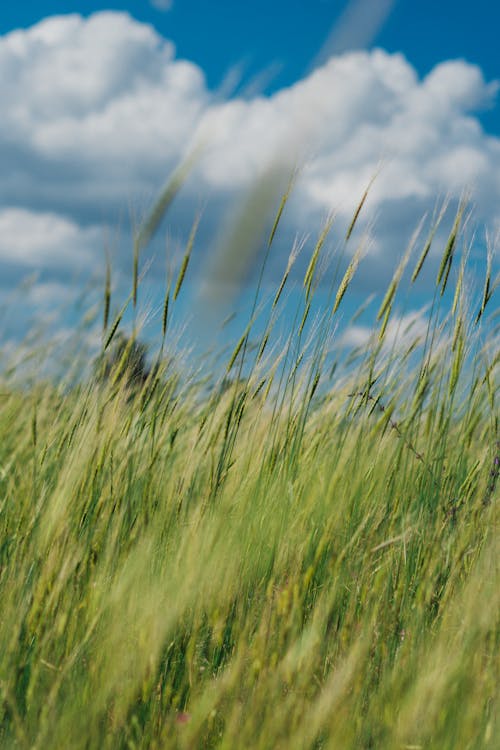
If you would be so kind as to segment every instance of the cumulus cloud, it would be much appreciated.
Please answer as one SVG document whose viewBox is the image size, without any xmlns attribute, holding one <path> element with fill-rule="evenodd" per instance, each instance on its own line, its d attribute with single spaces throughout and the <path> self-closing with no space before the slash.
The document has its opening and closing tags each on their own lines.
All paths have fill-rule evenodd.
<svg viewBox="0 0 500 750">
<path fill-rule="evenodd" d="M 55 270 L 60 273 L 69 270 L 88 268 L 89 262 L 99 254 L 98 249 L 102 242 L 102 232 L 96 227 L 83 228 L 72 221 L 53 213 L 39 213 L 20 208 L 0 208 L 0 263 L 5 264 L 12 263 L 31 271 Z"/>
<path fill-rule="evenodd" d="M 390 318 L 385 331 L 383 348 L 386 353 L 395 349 L 399 351 L 403 350 L 414 344 L 421 344 L 425 339 L 429 324 L 426 308 L 418 310 L 413 310 L 402 315 L 395 314 Z M 377 343 L 378 330 L 372 327 L 356 324 L 352 324 L 347 327 L 340 337 L 337 346 L 349 348 L 354 347 L 363 349 Z"/>
<path fill-rule="evenodd" d="M 470 110 L 486 104 L 495 92 L 495 86 L 484 82 L 480 69 L 462 62 L 448 62 L 436 67 L 423 81 L 419 81 L 414 70 L 403 57 L 376 50 L 372 53 L 360 52 L 333 58 L 305 80 L 271 97 L 248 102 L 234 101 L 209 109 L 202 124 L 212 136 L 213 145 L 204 172 L 207 181 L 227 187 L 256 177 L 269 162 L 284 154 L 310 155 L 305 175 L 304 192 L 311 208 L 336 206 L 351 209 L 382 161 L 384 166 L 371 197 L 378 203 L 409 197 L 429 197 L 442 190 L 477 181 L 479 190 L 485 187 L 484 179 L 489 177 L 498 189 L 498 171 L 491 169 L 492 162 L 498 165 L 500 140 L 486 137 L 478 121 L 469 114 Z"/>
<path fill-rule="evenodd" d="M 374 173 L 380 170 L 369 196 L 360 227 L 378 217 L 371 254 L 371 281 L 392 268 L 423 212 L 432 207 L 438 194 L 458 197 L 465 185 L 471 188 L 479 219 L 491 226 L 500 226 L 500 138 L 485 134 L 475 113 L 494 101 L 497 85 L 485 81 L 480 69 L 462 60 L 440 63 L 422 80 L 405 57 L 380 50 L 351 52 L 331 57 L 304 79 L 272 95 L 223 101 L 207 88 L 203 71 L 191 62 L 177 58 L 173 43 L 161 37 L 151 26 L 137 22 L 125 13 L 102 12 L 85 19 L 76 14 L 45 19 L 34 27 L 0 36 L 0 92 L 3 113 L 0 122 L 0 207 L 0 262 L 23 272 L 34 267 L 80 269 L 95 255 L 101 225 L 123 223 L 130 207 L 149 203 L 168 175 L 196 143 L 205 143 L 204 155 L 181 194 L 176 224 L 185 230 L 203 201 L 209 200 L 202 227 L 217 227 L 227 198 L 245 192 L 275 164 L 286 172 L 298 162 L 304 165 L 283 227 L 288 234 L 315 232 L 325 214 L 334 209 L 345 224 Z M 382 16 L 392 4 L 380 3 Z M 282 247 L 285 263 L 290 246 Z"/>
</svg>

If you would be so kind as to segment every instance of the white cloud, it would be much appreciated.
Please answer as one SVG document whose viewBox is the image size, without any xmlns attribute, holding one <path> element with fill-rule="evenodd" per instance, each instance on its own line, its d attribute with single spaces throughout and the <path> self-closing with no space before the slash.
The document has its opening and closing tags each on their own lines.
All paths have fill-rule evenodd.
<svg viewBox="0 0 500 750">
<path fill-rule="evenodd" d="M 49 269 L 60 274 L 75 270 L 89 270 L 89 261 L 101 254 L 99 250 L 103 239 L 101 230 L 94 227 L 84 229 L 74 222 L 52 213 L 38 213 L 18 208 L 0 209 L 0 263 L 5 264 L 9 263 L 20 267 L 25 271 L 30 270 L 41 271 Z"/>
<path fill-rule="evenodd" d="M 420 345 L 425 339 L 429 324 L 429 319 L 427 315 L 427 308 L 415 310 L 401 315 L 395 314 L 389 319 L 384 336 L 383 351 L 388 352 L 394 350 L 401 351 L 415 344 Z M 349 348 L 354 347 L 363 349 L 377 343 L 378 332 L 377 328 L 356 324 L 352 324 L 346 328 L 339 339 L 338 346 Z"/>
<path fill-rule="evenodd" d="M 131 204 L 148 202 L 193 143 L 208 136 L 207 150 L 192 180 L 183 189 L 178 225 L 186 227 L 207 196 L 213 213 L 206 223 L 217 226 L 225 196 L 237 194 L 276 162 L 291 167 L 297 157 L 306 162 L 286 219 L 288 232 L 316 231 L 320 219 L 331 209 L 337 209 L 345 223 L 380 162 L 383 166 L 370 194 L 361 225 L 378 215 L 370 278 L 381 278 L 394 264 L 424 210 L 433 206 L 438 193 L 458 196 L 464 185 L 472 186 L 479 219 L 492 226 L 500 224 L 500 138 L 485 135 L 474 112 L 493 100 L 497 85 L 486 83 L 480 69 L 463 61 L 449 61 L 437 66 L 422 81 L 405 57 L 380 51 L 347 53 L 331 59 L 306 78 L 272 95 L 223 102 L 208 90 L 202 70 L 191 62 L 176 59 L 174 45 L 160 36 L 151 26 L 140 24 L 125 13 L 101 12 L 84 20 L 79 14 L 50 18 L 27 30 L 18 30 L 0 38 L 0 93 L 3 114 L 0 123 L 0 206 L 0 260 L 21 268 L 80 267 L 93 256 L 103 221 L 115 226 Z"/>
<path fill-rule="evenodd" d="M 467 114 L 471 108 L 488 103 L 496 88 L 485 83 L 479 69 L 462 62 L 445 63 L 435 68 L 425 80 L 419 81 L 414 70 L 403 57 L 377 50 L 371 53 L 359 52 L 335 58 L 305 80 L 271 97 L 247 102 L 233 101 L 208 110 L 201 127 L 213 135 L 214 145 L 205 166 L 206 181 L 226 187 L 255 178 L 268 162 L 285 154 L 311 153 L 302 189 L 311 209 L 338 207 L 350 212 L 382 159 L 383 168 L 371 194 L 372 205 L 403 198 L 431 198 L 443 190 L 453 190 L 475 181 L 480 195 L 487 179 L 500 192 L 500 139 L 485 137 L 477 120 Z"/>
</svg>

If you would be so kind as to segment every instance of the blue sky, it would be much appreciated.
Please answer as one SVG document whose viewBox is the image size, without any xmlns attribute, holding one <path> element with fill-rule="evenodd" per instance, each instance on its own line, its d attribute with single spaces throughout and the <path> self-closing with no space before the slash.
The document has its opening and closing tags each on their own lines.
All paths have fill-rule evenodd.
<svg viewBox="0 0 500 750">
<path fill-rule="evenodd" d="M 66 2 L 27 0 L 0 10 L 0 73 L 3 113 L 0 122 L 0 154 L 4 166 L 0 184 L 0 299 L 10 299 L 19 282 L 34 273 L 30 304 L 36 318 L 71 299 L 89 268 L 103 268 L 104 247 L 111 248 L 118 280 L 126 287 L 130 265 L 130 215 L 142 216 L 181 157 L 202 140 L 210 147 L 172 208 L 171 216 L 144 262 L 152 262 L 153 278 L 144 285 L 150 307 L 157 304 L 167 230 L 175 267 L 194 215 L 203 208 L 198 250 L 201 268 L 217 268 L 216 247 L 235 231 L 231 223 L 252 187 L 271 173 L 280 174 L 269 202 L 273 207 L 285 176 L 298 161 L 303 167 L 277 246 L 272 268 L 279 277 L 296 237 L 312 243 L 329 211 L 338 213 L 339 236 L 370 178 L 381 168 L 354 241 L 367 238 L 367 259 L 353 289 L 361 300 L 370 292 L 380 294 L 421 216 L 448 194 L 452 209 L 465 187 L 470 188 L 479 238 L 472 255 L 480 265 L 485 256 L 484 229 L 494 237 L 500 226 L 500 107 L 496 81 L 500 76 L 496 36 L 500 23 L 500 6 L 488 0 L 473 3 L 423 0 L 255 0 L 251 3 L 195 0 L 108 2 Z M 401 315 L 422 316 L 427 293 L 424 285 Z M 18 336 L 25 319 L 14 313 Z"/>
</svg>

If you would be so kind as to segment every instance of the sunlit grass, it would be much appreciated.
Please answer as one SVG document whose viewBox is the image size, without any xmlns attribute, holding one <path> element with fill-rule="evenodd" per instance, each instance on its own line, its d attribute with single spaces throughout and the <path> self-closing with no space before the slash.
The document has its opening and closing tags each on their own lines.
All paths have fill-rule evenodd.
<svg viewBox="0 0 500 750">
<path fill-rule="evenodd" d="M 303 280 L 303 298 L 287 342 L 269 352 L 276 312 L 297 252 L 293 251 L 256 346 L 249 347 L 253 318 L 229 357 L 222 380 L 215 372 L 210 387 L 165 366 L 162 356 L 139 378 L 129 365 L 135 342 L 115 350 L 126 304 L 111 321 L 111 268 L 106 271 L 102 357 L 93 376 L 70 389 L 43 382 L 21 387 L 12 375 L 0 394 L 0 743 L 5 748 L 333 748 L 496 748 L 499 742 L 498 705 L 500 587 L 498 577 L 498 352 L 480 339 L 494 285 L 490 277 L 474 310 L 460 272 L 452 312 L 441 311 L 439 300 L 450 275 L 463 209 L 461 205 L 442 258 L 426 335 L 387 339 L 394 299 L 413 245 L 399 265 L 385 295 L 371 342 L 330 386 L 324 370 L 331 367 L 329 343 L 337 314 L 362 257 L 361 245 L 331 292 L 331 306 L 317 323 L 306 325 L 318 278 L 319 257 L 333 219 L 321 229 Z M 171 295 L 170 282 L 164 297 L 160 356 L 164 354 L 169 308 L 181 291 L 195 236 L 195 224 Z M 139 246 L 157 228 L 160 209 L 135 245 L 132 302 L 137 305 Z M 426 242 L 414 272 L 416 278 L 430 251 Z M 270 249 L 286 202 L 286 197 L 271 228 Z M 349 242 L 362 202 L 345 239 Z"/>
</svg>

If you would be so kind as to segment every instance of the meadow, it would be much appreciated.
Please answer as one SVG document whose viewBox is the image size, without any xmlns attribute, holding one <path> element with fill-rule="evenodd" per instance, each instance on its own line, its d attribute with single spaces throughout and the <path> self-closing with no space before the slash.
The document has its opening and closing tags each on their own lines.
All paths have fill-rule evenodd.
<svg viewBox="0 0 500 750">
<path fill-rule="evenodd" d="M 331 334 L 361 259 L 358 251 L 333 284 L 330 307 L 311 326 L 308 317 L 320 278 L 321 258 L 331 226 L 321 227 L 302 279 L 295 326 L 284 343 L 273 342 L 273 327 L 291 278 L 293 255 L 274 293 L 267 321 L 254 342 L 251 321 L 227 359 L 223 375 L 185 378 L 163 355 L 169 335 L 169 316 L 189 270 L 192 241 L 163 299 L 162 346 L 153 366 L 133 370 L 134 335 L 119 339 L 124 309 L 112 314 L 110 267 L 105 282 L 101 360 L 96 372 L 71 387 L 46 378 L 20 385 L 14 372 L 2 378 L 0 397 L 0 747 L 44 750 L 143 748 L 299 749 L 468 750 L 499 747 L 500 591 L 498 569 L 499 380 L 498 317 L 491 310 L 495 284 L 490 255 L 477 296 L 471 299 L 461 205 L 436 267 L 434 294 L 425 333 L 405 331 L 400 340 L 389 337 L 400 280 L 416 281 L 435 251 L 433 231 L 403 255 L 373 320 L 373 336 L 331 380 Z M 155 227 L 150 225 L 136 244 L 133 287 L 127 305 L 137 305 L 139 252 Z M 270 252 L 288 199 L 285 194 L 268 239 Z M 170 199 L 167 195 L 152 221 L 155 226 Z M 349 242 L 362 202 L 344 239 Z"/>
</svg>

